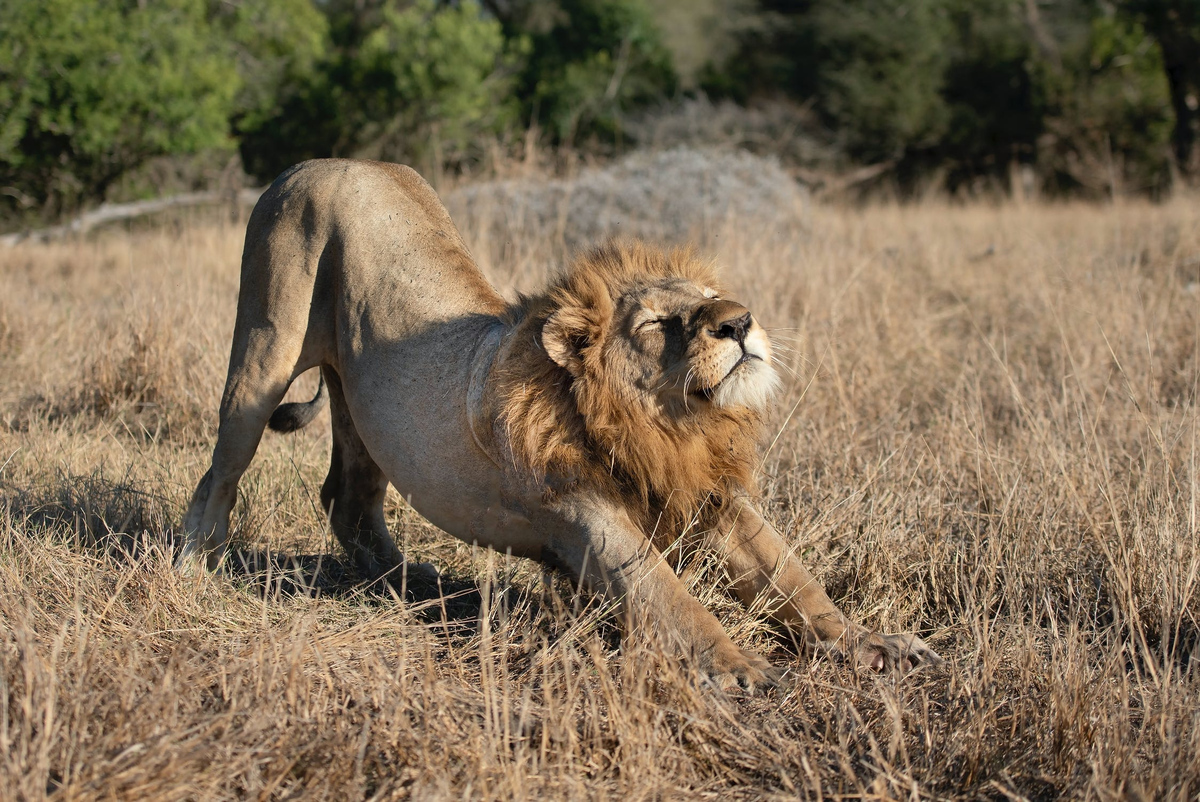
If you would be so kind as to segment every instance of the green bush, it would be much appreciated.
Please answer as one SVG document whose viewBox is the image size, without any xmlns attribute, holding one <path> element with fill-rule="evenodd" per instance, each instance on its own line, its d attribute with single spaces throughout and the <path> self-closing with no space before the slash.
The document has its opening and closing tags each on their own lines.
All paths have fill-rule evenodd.
<svg viewBox="0 0 1200 802">
<path fill-rule="evenodd" d="M 853 156 L 869 162 L 900 159 L 910 150 L 926 148 L 939 142 L 947 127 L 949 112 L 943 93 L 949 57 L 949 41 L 952 30 L 941 0 L 864 0 L 850 4 L 832 0 L 818 0 L 809 17 L 816 49 L 815 76 L 819 107 L 839 133 Z"/>
<path fill-rule="evenodd" d="M 677 81 L 670 55 L 646 5 L 640 0 L 559 0 L 551 11 L 544 11 L 540 19 L 552 21 L 529 33 L 530 50 L 522 78 L 522 92 L 528 117 L 543 126 L 560 142 L 573 143 L 593 137 L 612 142 L 622 136 L 622 118 L 630 110 L 673 94 Z"/>
<path fill-rule="evenodd" d="M 26 206 L 26 213 L 54 214 L 103 197 L 109 186 L 129 170 L 160 154 L 194 152 L 208 148 L 232 148 L 228 123 L 240 82 L 227 46 L 208 24 L 204 0 L 159 0 L 144 6 L 116 0 L 7 0 L 0 39 L 0 179 L 9 213 Z"/>
<path fill-rule="evenodd" d="M 1159 190 L 1170 183 L 1169 146 L 1173 121 L 1169 93 L 1160 47 L 1138 22 L 1111 13 L 1092 18 L 1085 37 L 1064 52 L 1064 69 L 1049 80 L 1055 105 L 1048 117 L 1049 142 L 1041 155 L 1043 172 L 1057 176 L 1062 188 Z"/>
<path fill-rule="evenodd" d="M 935 152 L 926 155 L 926 168 L 940 163 L 947 168 L 950 189 L 981 175 L 1003 175 L 1013 161 L 1029 164 L 1035 160 L 1039 137 L 1044 133 L 1048 102 L 1038 55 L 1021 4 L 1008 0 L 959 0 L 949 6 L 953 29 L 942 94 L 949 112 L 945 131 Z"/>
<path fill-rule="evenodd" d="M 244 0 L 234 4 L 219 2 L 213 5 L 214 24 L 220 27 L 232 47 L 241 80 L 241 88 L 235 99 L 233 126 L 235 134 L 242 136 L 257 131 L 282 112 L 283 105 L 317 80 L 318 72 L 331 51 L 330 28 L 326 15 L 310 0 Z"/>
<path fill-rule="evenodd" d="M 1200 149 L 1196 146 L 1200 137 L 1200 107 L 1196 102 L 1200 95 L 1200 14 L 1200 0 L 1125 0 L 1117 5 L 1119 13 L 1136 21 L 1152 36 L 1159 46 L 1174 119 L 1172 123 L 1172 146 L 1175 165 L 1185 177 L 1200 180 Z"/>
<path fill-rule="evenodd" d="M 832 0 L 758 0 L 765 24 L 748 31 L 735 58 L 708 71 L 705 88 L 741 101 L 782 91 L 820 111 L 823 121 L 855 161 L 894 161 L 901 188 L 923 175 L 943 174 L 952 190 L 983 177 L 1004 176 L 1012 163 L 1036 164 L 1045 187 L 1056 191 L 1107 190 L 1114 182 L 1124 189 L 1157 192 L 1169 185 L 1171 138 L 1178 167 L 1186 174 L 1200 130 L 1200 116 L 1192 108 L 1200 84 L 1200 0 L 1135 0 L 1114 4 L 1069 0 L 1052 4 L 1010 0 L 863 0 L 851 4 Z"/>
<path fill-rule="evenodd" d="M 502 132 L 516 121 L 516 106 L 511 95 L 514 69 L 513 53 L 507 49 L 499 22 L 482 16 L 478 4 L 469 0 L 458 5 L 439 7 L 431 0 L 420 0 L 402 11 L 393 6 L 385 7 L 382 24 L 368 35 L 350 63 L 351 87 L 357 90 L 341 108 L 343 123 L 354 126 L 360 149 L 382 158 L 426 157 L 434 153 L 452 161 L 465 155 L 482 135 Z"/>
<path fill-rule="evenodd" d="M 244 166 L 261 180 L 269 180 L 289 165 L 307 158 L 335 155 L 413 162 L 425 167 L 468 159 L 484 138 L 505 131 L 516 123 L 518 110 L 512 89 L 521 42 L 506 42 L 499 21 L 485 16 L 475 1 L 441 7 L 432 0 L 421 0 L 407 5 L 393 0 L 376 5 L 368 22 L 354 16 L 355 8 L 330 7 L 335 47 L 319 66 L 241 139 Z"/>
<path fill-rule="evenodd" d="M 161 189 L 160 175 L 192 162 L 218 173 L 236 145 L 246 170 L 260 182 L 305 158 L 335 155 L 408 161 L 423 169 L 468 163 L 513 127 L 536 123 L 556 143 L 613 150 L 627 144 L 629 115 L 680 94 L 681 84 L 745 102 L 782 93 L 813 109 L 839 147 L 837 162 L 893 162 L 902 187 L 929 173 L 945 176 L 951 189 L 1005 173 L 1013 162 L 1035 164 L 1046 187 L 1068 191 L 1120 188 L 1156 192 L 1170 185 L 1172 172 L 1200 174 L 1200 113 L 1192 106 L 1200 88 L 1200 0 L 1065 0 L 1054 4 L 1008 0 L 702 0 L 236 0 L 5 0 L 0 18 L 0 217 L 48 217 L 125 192 Z"/>
</svg>

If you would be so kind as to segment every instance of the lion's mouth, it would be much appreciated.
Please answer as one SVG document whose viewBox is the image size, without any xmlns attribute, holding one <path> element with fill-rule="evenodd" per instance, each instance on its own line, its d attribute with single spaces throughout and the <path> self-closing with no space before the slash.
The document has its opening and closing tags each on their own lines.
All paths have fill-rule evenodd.
<svg viewBox="0 0 1200 802">
<path fill-rule="evenodd" d="M 714 384 L 707 387 L 692 389 L 688 394 L 694 397 L 701 398 L 708 401 L 712 401 L 714 396 L 722 385 L 737 371 L 745 364 L 754 360 L 762 361 L 762 357 L 752 353 L 744 351 L 740 358 L 730 369 L 723 378 Z"/>
</svg>

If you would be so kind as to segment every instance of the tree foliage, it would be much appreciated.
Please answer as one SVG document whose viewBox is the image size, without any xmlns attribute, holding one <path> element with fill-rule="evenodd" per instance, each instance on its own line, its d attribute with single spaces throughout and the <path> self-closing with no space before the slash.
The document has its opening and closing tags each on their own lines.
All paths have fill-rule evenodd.
<svg viewBox="0 0 1200 802">
<path fill-rule="evenodd" d="M 69 209 L 86 200 L 103 197 L 106 188 L 124 173 L 156 155 L 230 146 L 228 122 L 241 81 L 223 39 L 212 34 L 203 0 L 162 0 L 142 6 L 131 2 L 95 2 L 91 0 L 7 0 L 0 42 L 0 180 L 8 200 L 22 206 Z"/>
<path fill-rule="evenodd" d="M 441 6 L 430 0 L 405 3 L 392 0 L 371 4 L 330 4 L 327 10 L 331 40 L 329 54 L 281 98 L 278 104 L 241 138 L 242 157 L 249 172 L 266 181 L 294 162 L 318 156 L 354 156 L 419 162 L 460 160 L 470 155 L 480 141 L 516 125 L 518 105 L 512 89 L 516 67 L 524 43 L 505 39 L 499 22 L 483 15 L 475 2 Z"/>
<path fill-rule="evenodd" d="M 948 114 L 943 88 L 947 77 L 949 26 L 944 10 L 933 3 L 915 3 L 908 0 L 865 0 L 852 4 L 823 0 L 812 9 L 807 23 L 813 28 L 817 59 L 816 87 L 824 111 L 836 122 L 852 153 L 869 161 L 901 158 L 908 149 L 926 147 L 938 141 L 945 131 Z"/>
<path fill-rule="evenodd" d="M 1064 0 L 1050 4 L 1031 0 L 619 0 L 7 0 L 0 18 L 0 214 L 34 210 L 49 215 L 102 199 L 115 182 L 156 156 L 235 151 L 254 180 L 266 181 L 297 160 L 322 156 L 361 156 L 413 162 L 424 168 L 471 163 L 491 141 L 534 124 L 554 144 L 609 150 L 627 144 L 629 116 L 683 92 L 701 91 L 743 102 L 783 95 L 815 110 L 848 162 L 889 164 L 902 184 L 936 173 L 954 189 L 1005 176 L 1015 164 L 1033 168 L 1047 190 L 1163 190 L 1178 176 L 1200 178 L 1200 0 Z"/>
<path fill-rule="evenodd" d="M 1003 176 L 1014 163 L 1036 166 L 1047 188 L 1061 190 L 1125 187 L 1155 192 L 1171 183 L 1169 140 L 1173 140 L 1176 166 L 1187 172 L 1198 123 L 1194 109 L 1200 86 L 1200 0 L 1142 0 L 1114 5 L 1078 0 L 1043 5 L 1029 0 L 864 0 L 851 4 L 827 0 L 761 0 L 772 23 L 745 36 L 741 51 L 708 87 L 740 99 L 780 90 L 814 106 L 856 161 L 895 163 L 901 179 L 942 170 L 953 189 L 984 176 Z"/>
<path fill-rule="evenodd" d="M 484 135 L 498 133 L 515 122 L 516 108 L 512 87 L 516 53 L 506 45 L 499 22 L 481 16 L 475 2 L 438 8 L 432 0 L 420 0 L 407 9 L 385 6 L 380 26 L 369 33 L 347 65 L 350 103 L 341 104 L 339 118 L 355 132 L 357 148 L 384 159 L 424 154 L 433 148 L 456 157 L 464 153 Z"/>
<path fill-rule="evenodd" d="M 621 116 L 630 109 L 672 93 L 676 80 L 670 56 L 645 5 L 639 0 L 560 0 L 561 15 L 558 23 L 545 32 L 532 35 L 532 50 L 523 78 L 532 113 L 559 139 L 570 142 L 593 133 L 610 140 L 621 135 Z"/>
<path fill-rule="evenodd" d="M 1200 176 L 1200 149 L 1196 146 L 1200 135 L 1200 0 L 1127 0 L 1118 4 L 1120 11 L 1138 21 L 1160 46 L 1174 121 L 1172 132 L 1173 153 L 1176 165 L 1187 175 Z"/>
<path fill-rule="evenodd" d="M 1056 71 L 1046 81 L 1052 105 L 1047 117 L 1048 141 L 1040 154 L 1044 173 L 1059 176 L 1064 183 L 1099 189 L 1115 184 L 1146 190 L 1165 185 L 1170 179 L 1170 142 L 1172 119 L 1161 49 L 1139 22 L 1111 13 L 1093 18 L 1082 36 L 1063 51 L 1063 69 Z"/>
<path fill-rule="evenodd" d="M 518 85 L 525 119 L 539 123 L 557 142 L 574 143 L 591 139 L 606 142 L 618 140 L 623 134 L 622 118 L 633 109 L 671 95 L 678 84 L 672 58 L 650 8 L 644 0 L 491 0 L 486 7 L 503 22 L 508 35 L 525 39 L 529 45 Z"/>
<path fill-rule="evenodd" d="M 235 134 L 242 135 L 259 130 L 282 111 L 283 104 L 314 82 L 331 49 L 329 20 L 311 0 L 272 0 L 268 2 L 249 0 L 233 3 L 220 0 L 213 0 L 212 13 L 217 33 L 225 37 L 232 48 L 241 82 L 232 118 Z"/>
</svg>

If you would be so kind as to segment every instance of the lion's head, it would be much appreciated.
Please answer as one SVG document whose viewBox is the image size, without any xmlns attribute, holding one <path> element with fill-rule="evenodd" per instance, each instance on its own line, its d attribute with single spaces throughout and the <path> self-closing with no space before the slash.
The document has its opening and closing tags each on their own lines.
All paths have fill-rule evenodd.
<svg viewBox="0 0 1200 802">
<path fill-rule="evenodd" d="M 584 254 L 546 293 L 523 301 L 517 350 L 529 353 L 508 368 L 502 413 L 516 458 L 536 470 L 609 479 L 649 510 L 686 512 L 736 486 L 749 487 L 763 410 L 778 386 L 767 335 L 744 306 L 723 297 L 713 266 L 687 250 L 660 250 L 638 243 L 611 243 Z"/>
</svg>

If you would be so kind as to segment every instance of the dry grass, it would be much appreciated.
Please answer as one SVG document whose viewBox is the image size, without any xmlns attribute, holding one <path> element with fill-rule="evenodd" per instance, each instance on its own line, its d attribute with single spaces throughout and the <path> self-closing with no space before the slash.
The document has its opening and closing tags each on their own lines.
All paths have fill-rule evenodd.
<svg viewBox="0 0 1200 802">
<path fill-rule="evenodd" d="M 787 237 L 763 238 L 735 219 L 710 235 L 731 283 L 775 332 L 793 372 L 763 471 L 769 509 L 847 611 L 877 628 L 920 631 L 951 663 L 945 673 L 868 677 L 827 661 L 798 660 L 761 620 L 732 604 L 703 560 L 685 574 L 739 641 L 793 667 L 789 688 L 754 699 L 714 692 L 640 636 L 622 639 L 606 610 L 527 563 L 473 550 L 430 528 L 395 495 L 388 505 L 393 532 L 412 554 L 442 567 L 444 595 L 417 588 L 406 598 L 347 578 L 316 508 L 329 437 L 322 424 L 288 437 L 267 436 L 245 481 L 234 521 L 241 566 L 232 580 L 179 578 L 164 553 L 211 444 L 234 310 L 241 230 L 200 220 L 86 242 L 0 251 L 0 787 L 8 799 L 409 798 L 733 799 L 786 798 L 1194 799 L 1200 792 L 1200 678 L 1197 519 L 1197 390 L 1200 379 L 1200 205 L 1182 200 L 1166 205 L 812 209 Z M 563 243 L 495 243 L 467 230 L 485 267 L 502 286 L 537 284 Z"/>
</svg>

